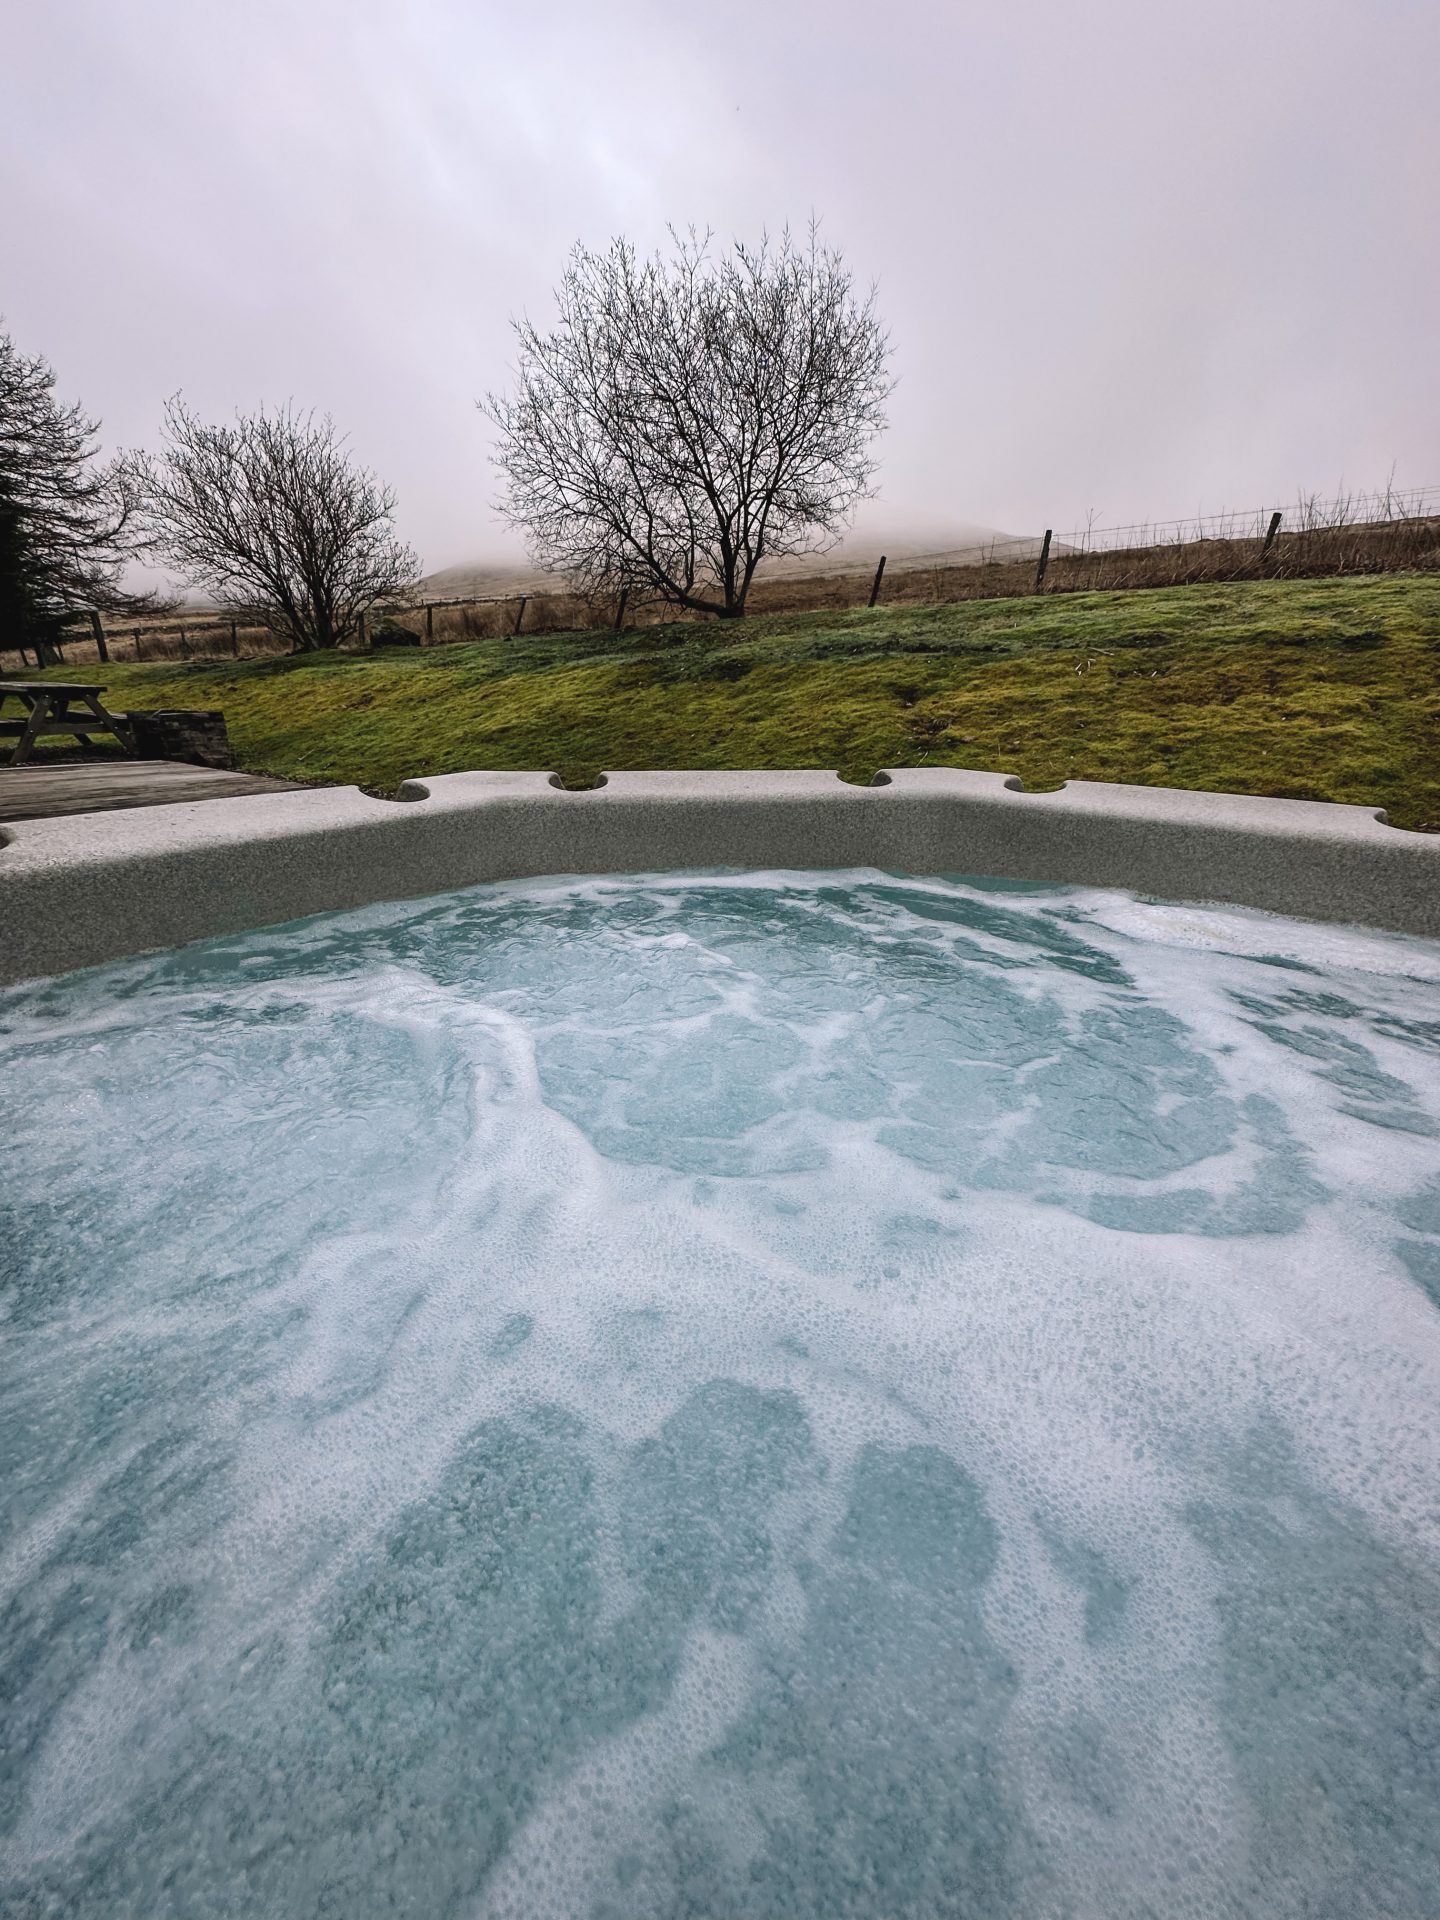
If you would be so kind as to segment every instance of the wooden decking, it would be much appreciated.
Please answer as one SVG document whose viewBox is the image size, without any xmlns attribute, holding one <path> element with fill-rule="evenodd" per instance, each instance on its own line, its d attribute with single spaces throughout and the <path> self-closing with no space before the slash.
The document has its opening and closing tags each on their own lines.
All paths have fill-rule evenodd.
<svg viewBox="0 0 1440 1920">
<path fill-rule="evenodd" d="M 84 761 L 41 761 L 14 768 L 0 766 L 0 822 L 294 790 L 298 783 L 162 760 L 130 760 L 117 757 Z"/>
</svg>

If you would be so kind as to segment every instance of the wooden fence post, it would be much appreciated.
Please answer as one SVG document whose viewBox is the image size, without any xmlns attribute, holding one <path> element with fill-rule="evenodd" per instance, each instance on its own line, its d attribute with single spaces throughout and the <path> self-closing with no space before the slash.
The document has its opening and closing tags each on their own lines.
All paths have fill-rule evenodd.
<svg viewBox="0 0 1440 1920">
<path fill-rule="evenodd" d="M 233 618 L 230 623 L 230 632 L 232 644 L 232 656 L 238 659 L 238 623 Z"/>
<path fill-rule="evenodd" d="M 628 584 L 621 591 L 614 623 L 614 632 L 622 631 L 628 596 Z"/>
<path fill-rule="evenodd" d="M 100 661 L 109 664 L 109 653 L 101 615 L 98 609 L 92 609 L 89 615 Z"/>
<path fill-rule="evenodd" d="M 515 636 L 520 633 L 527 602 L 529 596 L 521 596 L 513 630 Z"/>
<path fill-rule="evenodd" d="M 887 556 L 882 553 L 875 573 L 867 604 L 870 609 L 875 607 L 880 589 L 886 564 Z"/>
<path fill-rule="evenodd" d="M 432 603 L 426 603 L 424 610 L 425 614 L 425 632 L 427 645 L 433 642 L 433 613 L 434 609 Z"/>
<path fill-rule="evenodd" d="M 362 609 L 357 618 L 357 636 L 361 647 L 364 648 L 367 644 L 367 631 L 366 614 Z"/>
<path fill-rule="evenodd" d="M 1280 526 L 1282 519 L 1282 512 L 1277 510 L 1273 512 L 1264 539 L 1260 556 L 1262 561 L 1269 555 Z"/>
<path fill-rule="evenodd" d="M 141 629 L 137 627 L 134 631 L 133 636 L 135 651 L 135 658 L 137 662 L 142 660 L 143 656 L 141 648 Z"/>
<path fill-rule="evenodd" d="M 1035 589 L 1036 594 L 1041 592 L 1048 565 L 1053 529 L 1047 528 L 1044 534 L 1038 562 Z"/>
</svg>

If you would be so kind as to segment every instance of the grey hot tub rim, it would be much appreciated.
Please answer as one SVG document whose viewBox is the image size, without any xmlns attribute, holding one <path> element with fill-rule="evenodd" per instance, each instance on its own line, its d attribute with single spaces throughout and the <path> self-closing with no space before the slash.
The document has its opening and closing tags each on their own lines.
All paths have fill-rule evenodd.
<svg viewBox="0 0 1440 1920">
<path fill-rule="evenodd" d="M 609 772 L 591 789 L 566 790 L 550 772 L 463 772 L 406 781 L 391 800 L 343 786 L 12 823 L 0 831 L 0 984 L 13 984 L 158 949 L 387 900 L 424 897 L 490 881 L 557 875 L 747 868 L 757 870 L 877 869 L 1123 889 L 1158 899 L 1225 904 L 1430 938 L 1440 937 L 1440 836 L 1390 827 L 1381 808 L 1081 781 L 1034 793 L 1011 775 L 947 768 L 890 770 L 868 787 L 847 783 L 831 770 Z"/>
</svg>

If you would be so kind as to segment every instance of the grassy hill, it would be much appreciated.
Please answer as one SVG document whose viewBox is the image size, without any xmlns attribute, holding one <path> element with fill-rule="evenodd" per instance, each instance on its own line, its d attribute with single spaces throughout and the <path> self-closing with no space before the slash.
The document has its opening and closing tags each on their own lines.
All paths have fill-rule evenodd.
<svg viewBox="0 0 1440 1920">
<path fill-rule="evenodd" d="M 115 666 L 101 671 L 112 705 L 222 707 L 241 763 L 252 770 L 389 789 L 405 777 L 470 768 L 545 768 L 578 782 L 605 768 L 833 766 L 860 780 L 881 766 L 948 765 L 1005 770 L 1040 788 L 1077 777 L 1384 805 L 1397 826 L 1440 828 L 1440 581 L 1433 574 L 1377 577 L 1247 583 L 752 617 L 744 623 L 541 635 L 363 655 Z"/>
</svg>

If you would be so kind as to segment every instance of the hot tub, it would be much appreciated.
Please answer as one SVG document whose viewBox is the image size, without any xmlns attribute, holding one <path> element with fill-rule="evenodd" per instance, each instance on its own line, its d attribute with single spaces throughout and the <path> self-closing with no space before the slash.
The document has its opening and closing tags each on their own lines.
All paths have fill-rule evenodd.
<svg viewBox="0 0 1440 1920">
<path fill-rule="evenodd" d="M 6 1363 L 0 1381 L 5 1536 L 0 1555 L 0 1907 L 24 1915 L 757 1915 L 1405 1915 L 1440 1913 L 1440 1151 L 1440 942 L 1049 884 L 850 870 L 521 879 L 310 919 L 16 987 L 0 998 Z"/>
</svg>

